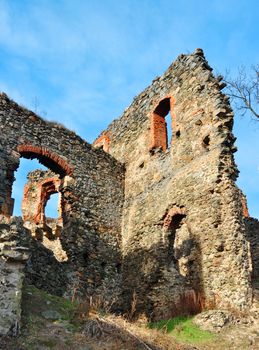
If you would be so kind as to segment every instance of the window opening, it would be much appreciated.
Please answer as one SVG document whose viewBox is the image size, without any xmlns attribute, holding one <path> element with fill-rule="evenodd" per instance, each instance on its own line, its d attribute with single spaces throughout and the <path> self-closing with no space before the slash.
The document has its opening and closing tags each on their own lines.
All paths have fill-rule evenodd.
<svg viewBox="0 0 259 350">
<path fill-rule="evenodd" d="M 23 190 L 28 180 L 27 177 L 28 173 L 35 170 L 35 169 L 48 170 L 46 167 L 39 163 L 40 162 L 36 159 L 29 160 L 24 158 L 20 158 L 20 164 L 18 168 L 15 173 L 15 181 L 13 182 L 12 193 L 13 198 L 15 199 L 14 204 L 14 208 L 13 215 L 16 216 L 22 216 L 22 211 L 21 211 L 23 196 Z"/>
<path fill-rule="evenodd" d="M 161 101 L 155 109 L 151 116 L 151 139 L 150 150 L 157 149 L 155 148 L 160 148 L 164 151 L 170 147 L 172 138 L 172 117 L 170 113 L 171 107 L 170 98 L 166 98 Z"/>
<path fill-rule="evenodd" d="M 24 222 L 24 226 L 31 231 L 31 234 L 36 240 L 41 241 L 42 245 L 53 253 L 57 261 L 66 261 L 68 257 L 62 246 L 60 238 L 62 234 L 62 216 L 59 211 L 61 198 L 59 193 L 57 193 L 57 188 L 53 188 L 50 186 L 56 186 L 51 182 L 46 184 L 46 189 L 50 193 L 44 198 L 48 200 L 44 204 L 44 199 L 42 196 L 41 205 L 43 205 L 40 217 L 34 222 L 30 217 L 31 212 L 26 214 L 30 214 Z M 45 172 L 49 170 L 48 168 L 43 165 L 36 159 L 26 159 L 21 157 L 19 166 L 15 173 L 15 180 L 12 187 L 12 195 L 14 199 L 14 208 L 13 215 L 17 216 L 21 216 L 24 218 L 24 213 L 22 209 L 22 203 L 24 204 L 25 189 L 29 182 L 28 174 L 34 173 L 36 169 Z M 37 183 L 35 189 L 37 194 Z M 45 189 L 43 184 L 43 186 L 41 190 Z M 37 201 L 37 207 L 39 204 Z"/>
</svg>

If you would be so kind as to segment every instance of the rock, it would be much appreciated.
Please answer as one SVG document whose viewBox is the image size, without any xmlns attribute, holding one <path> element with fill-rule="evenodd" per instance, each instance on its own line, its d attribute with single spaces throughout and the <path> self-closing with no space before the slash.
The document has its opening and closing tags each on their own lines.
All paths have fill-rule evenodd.
<svg viewBox="0 0 259 350">
<path fill-rule="evenodd" d="M 0 256 L 2 256 L 8 261 L 26 262 L 28 259 L 30 254 L 19 251 L 15 249 L 4 249 L 0 252 Z"/>
<path fill-rule="evenodd" d="M 55 321 L 56 320 L 61 319 L 61 314 L 54 310 L 47 310 L 42 312 L 41 311 L 41 315 L 46 319 Z"/>
<path fill-rule="evenodd" d="M 230 312 L 223 310 L 209 310 L 211 311 L 206 311 L 199 314 L 194 318 L 193 322 L 201 328 L 212 332 L 219 332 L 223 329 L 222 328 L 230 324 L 234 319 Z"/>
</svg>

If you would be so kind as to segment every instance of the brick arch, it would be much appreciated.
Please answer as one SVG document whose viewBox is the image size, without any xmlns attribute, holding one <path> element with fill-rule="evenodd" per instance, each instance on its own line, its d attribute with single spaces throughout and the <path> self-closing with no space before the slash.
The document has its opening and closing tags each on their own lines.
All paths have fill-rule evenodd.
<svg viewBox="0 0 259 350">
<path fill-rule="evenodd" d="M 61 157 L 60 156 L 44 147 L 34 146 L 30 144 L 22 144 L 17 147 L 17 149 L 21 156 L 28 159 L 32 159 L 37 158 L 40 162 L 51 170 L 57 173 L 62 177 L 66 175 L 72 176 L 73 172 L 73 168 Z"/>
</svg>

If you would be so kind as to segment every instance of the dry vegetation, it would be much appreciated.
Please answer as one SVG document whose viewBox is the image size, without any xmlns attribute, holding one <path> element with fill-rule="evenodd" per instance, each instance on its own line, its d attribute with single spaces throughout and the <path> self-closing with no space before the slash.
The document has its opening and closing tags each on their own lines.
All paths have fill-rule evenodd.
<svg viewBox="0 0 259 350">
<path fill-rule="evenodd" d="M 176 318 L 172 320 L 149 324 L 144 317 L 134 322 L 129 322 L 125 318 L 98 311 L 99 303 L 95 302 L 85 304 L 50 295 L 33 287 L 26 287 L 24 293 L 22 322 L 23 321 L 22 335 L 17 338 L 1 338 L 0 350 L 45 350 L 49 349 L 58 350 L 189 350 L 200 349 L 207 350 L 236 349 L 240 350 L 244 349 L 255 350 L 257 345 L 251 341 L 251 334 L 256 334 L 256 327 L 250 324 L 237 326 L 233 325 L 219 334 L 214 334 L 201 330 L 194 325 L 191 318 L 184 317 Z"/>
</svg>

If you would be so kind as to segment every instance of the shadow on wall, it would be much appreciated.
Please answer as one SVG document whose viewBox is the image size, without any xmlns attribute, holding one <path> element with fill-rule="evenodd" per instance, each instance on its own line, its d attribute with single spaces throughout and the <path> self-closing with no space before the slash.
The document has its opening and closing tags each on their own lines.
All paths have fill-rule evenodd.
<svg viewBox="0 0 259 350">
<path fill-rule="evenodd" d="M 119 251 L 94 232 L 85 231 L 86 239 L 84 245 L 74 246 L 73 250 L 67 250 L 67 239 L 62 242 L 62 248 L 67 251 L 68 260 L 64 262 L 57 261 L 52 251 L 46 248 L 42 243 L 31 236 L 31 232 L 23 227 L 23 221 L 19 218 L 13 218 L 10 240 L 16 240 L 18 245 L 30 248 L 31 255 L 25 268 L 25 281 L 52 294 L 61 295 L 80 300 L 92 300 L 99 302 L 99 308 L 126 315 L 129 319 L 134 319 L 143 315 L 150 320 L 166 319 L 174 316 L 195 314 L 201 311 L 205 305 L 200 247 L 190 233 L 188 239 L 179 240 L 179 236 L 185 232 L 187 224 L 184 217 L 179 222 L 179 216 L 175 232 L 174 252 L 172 256 L 172 241 L 168 239 L 146 250 L 139 247 L 125 257 L 122 261 Z M 73 222 L 70 226 L 66 227 L 64 235 L 69 237 L 76 242 L 77 231 L 81 229 L 79 223 Z M 184 263 L 180 259 L 185 259 Z"/>
<path fill-rule="evenodd" d="M 15 242 L 17 246 L 27 248 L 30 253 L 30 257 L 27 262 L 24 270 L 25 276 L 25 283 L 33 285 L 52 294 L 80 300 L 82 297 L 84 300 L 93 299 L 103 302 L 99 306 L 115 310 L 120 310 L 121 292 L 121 273 L 120 269 L 121 259 L 117 248 L 108 243 L 94 232 L 87 231 L 86 227 L 82 228 L 82 225 L 75 221 L 65 227 L 61 235 L 62 250 L 66 251 L 68 257 L 67 261 L 58 261 L 55 257 L 53 251 L 45 247 L 42 242 L 31 235 L 31 231 L 24 227 L 21 217 L 12 217 L 10 224 L 0 224 L 0 240 Z M 75 238 L 83 228 L 85 235 L 85 244 L 80 244 Z M 1 237 L 2 232 L 10 231 L 8 236 Z M 69 243 L 65 237 L 70 237 Z"/>
<path fill-rule="evenodd" d="M 25 279 L 28 283 L 53 294 L 77 298 L 96 295 L 98 299 L 117 304 L 121 289 L 120 276 L 120 271 L 121 260 L 119 246 L 119 239 L 116 234 L 116 228 L 110 228 L 97 220 L 95 212 L 85 208 L 80 201 L 79 196 L 87 193 L 78 192 L 79 183 L 73 179 L 73 168 L 68 164 L 61 157 L 45 148 L 28 145 L 19 146 L 12 163 L 8 169 L 8 183 L 5 189 L 6 195 L 7 210 L 3 212 L 4 222 L 9 226 L 12 238 L 20 246 L 27 247 L 30 252 L 30 257 L 25 267 Z M 48 182 L 48 173 L 40 171 L 31 173 L 32 179 L 27 190 L 27 201 L 23 204 L 28 210 L 23 212 L 24 222 L 19 218 L 11 216 L 13 200 L 11 196 L 15 170 L 18 169 L 20 156 L 31 159 L 36 158 L 54 172 L 52 175 L 57 177 Z M 45 216 L 45 206 L 50 194 L 59 191 L 61 199 L 60 203 L 62 225 L 54 225 L 55 233 L 51 223 Z M 54 246 L 58 237 L 60 245 L 59 249 L 67 256 L 59 262 L 50 248 Z M 30 197 L 28 191 L 35 188 Z M 38 180 L 44 180 L 41 184 Z M 42 179 L 46 175 L 47 179 Z M 59 230 L 55 232 L 58 226 Z M 100 216 L 100 208 L 98 212 Z"/>
<path fill-rule="evenodd" d="M 174 316 L 196 314 L 206 307 L 214 308 L 215 304 L 214 297 L 205 299 L 203 280 L 202 255 L 200 245 L 192 233 L 185 214 L 178 214 L 171 217 L 165 230 L 164 235 L 164 239 L 158 244 L 152 246 L 146 250 L 140 248 L 140 244 L 136 245 L 134 250 L 127 254 L 123 262 L 123 293 L 124 307 L 129 318 L 135 319 L 143 315 L 152 320 L 167 319 Z"/>
<path fill-rule="evenodd" d="M 27 282 L 52 294 L 65 295 L 74 298 L 92 298 L 102 301 L 112 311 L 125 314 L 130 318 L 136 318 L 143 314 L 149 319 L 153 320 L 188 314 L 199 313 L 205 304 L 201 249 L 190 229 L 184 208 L 173 207 L 167 212 L 161 225 L 161 242 L 146 250 L 135 242 L 134 247 L 122 260 L 118 244 L 112 230 L 100 234 L 97 222 L 95 227 L 89 227 L 81 220 L 76 220 L 72 214 L 73 198 L 70 187 L 67 183 L 65 173 L 60 173 L 61 179 L 61 185 L 54 186 L 54 182 L 43 182 L 41 187 L 47 191 L 42 192 L 39 198 L 40 210 L 35 210 L 42 227 L 36 227 L 34 236 L 30 230 L 21 228 L 17 239 L 20 245 L 30 248 L 31 256 L 25 268 L 25 277 Z M 57 236 L 53 235 L 50 223 L 46 224 L 43 213 L 48 195 L 54 191 L 61 191 L 62 213 L 64 224 Z M 59 238 L 62 251 L 66 254 L 66 258 L 59 261 L 55 258 L 55 251 L 51 248 L 57 237 Z M 36 172 L 31 173 L 33 183 L 39 183 L 37 179 L 49 174 L 40 174 Z M 26 153 L 22 156 L 35 157 L 35 154 Z M 35 215 L 31 215 L 33 223 Z M 21 221 L 18 226 L 23 226 Z M 32 201 L 36 201 L 34 195 Z"/>
<path fill-rule="evenodd" d="M 62 295 L 66 287 L 67 282 L 66 275 L 66 264 L 62 264 L 56 260 L 52 252 L 42 245 L 42 243 L 34 239 L 31 235 L 30 231 L 24 227 L 22 219 L 18 217 L 13 217 L 9 225 L 5 224 L 0 224 L 0 239 L 6 242 L 16 242 L 16 246 L 28 248 L 30 256 L 25 268 L 25 276 L 27 283 L 32 284 L 51 293 L 58 295 Z"/>
</svg>

